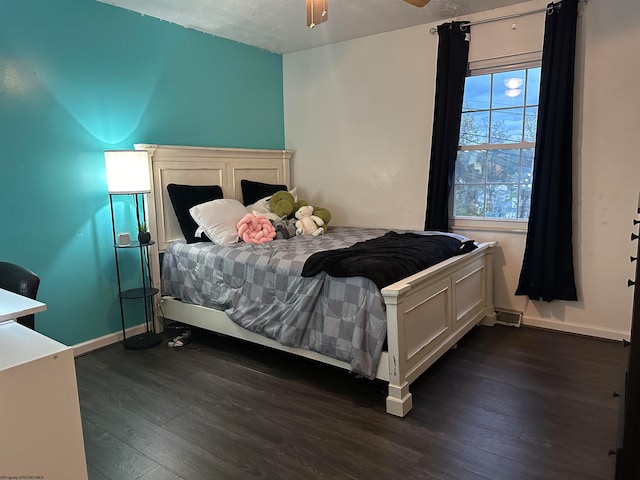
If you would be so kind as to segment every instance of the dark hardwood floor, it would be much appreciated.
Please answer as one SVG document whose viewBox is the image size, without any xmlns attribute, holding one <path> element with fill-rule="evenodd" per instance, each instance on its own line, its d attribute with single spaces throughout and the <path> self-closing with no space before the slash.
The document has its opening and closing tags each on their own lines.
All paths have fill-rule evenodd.
<svg viewBox="0 0 640 480">
<path fill-rule="evenodd" d="M 119 343 L 75 359 L 89 475 L 92 480 L 259 479 L 322 479 L 501 480 L 541 479 L 606 480 L 614 478 L 615 457 L 607 454 L 616 444 L 618 399 L 612 393 L 620 390 L 625 364 L 625 350 L 617 343 L 535 329 L 498 326 L 476 328 L 412 385 L 413 409 L 404 419 L 384 413 L 385 383 L 365 380 L 328 366 L 204 332 L 194 332 L 193 341 L 186 347 L 171 349 L 164 344 L 146 351 L 125 351 Z"/>
</svg>

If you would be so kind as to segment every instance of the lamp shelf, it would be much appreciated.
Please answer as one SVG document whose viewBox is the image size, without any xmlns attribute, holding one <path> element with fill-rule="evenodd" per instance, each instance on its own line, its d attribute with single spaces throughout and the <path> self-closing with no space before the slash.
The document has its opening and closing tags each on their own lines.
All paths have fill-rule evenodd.
<svg viewBox="0 0 640 480">
<path fill-rule="evenodd" d="M 121 299 L 136 299 L 148 297 L 151 297 L 159 293 L 159 290 L 155 288 L 143 287 L 145 288 L 136 288 L 122 291 L 119 295 Z"/>
<path fill-rule="evenodd" d="M 116 248 L 137 248 L 154 245 L 155 241 L 154 242 L 153 240 L 148 243 L 141 243 L 137 241 L 133 241 L 130 243 L 126 245 L 122 245 L 115 243 L 114 246 Z"/>
</svg>

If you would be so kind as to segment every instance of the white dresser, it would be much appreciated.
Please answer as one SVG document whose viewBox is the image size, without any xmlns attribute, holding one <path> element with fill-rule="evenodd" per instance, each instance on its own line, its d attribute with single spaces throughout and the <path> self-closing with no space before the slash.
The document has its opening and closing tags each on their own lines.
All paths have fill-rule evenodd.
<svg viewBox="0 0 640 480">
<path fill-rule="evenodd" d="M 0 320 L 0 478 L 43 478 L 48 480 L 87 479 L 87 473 L 73 352 L 71 348 L 14 322 Z M 44 304 L 0 290 L 0 318 L 11 318 L 44 310 Z"/>
</svg>

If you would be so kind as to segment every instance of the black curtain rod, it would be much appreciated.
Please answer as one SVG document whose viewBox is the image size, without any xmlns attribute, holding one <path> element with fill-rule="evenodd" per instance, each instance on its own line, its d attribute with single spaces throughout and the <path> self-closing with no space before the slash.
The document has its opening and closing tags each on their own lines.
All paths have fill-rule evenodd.
<svg viewBox="0 0 640 480">
<path fill-rule="evenodd" d="M 471 22 L 465 22 L 460 25 L 461 30 L 465 31 L 468 26 L 483 24 L 498 21 L 516 18 L 533 14 L 545 12 L 551 14 L 553 10 L 554 6 L 559 4 L 562 2 L 558 2 L 553 6 L 549 6 L 542 8 L 525 12 L 517 13 L 509 15 Z M 437 28 L 430 28 L 429 33 L 433 34 L 437 33 Z M 578 3 L 582 3 L 586 4 L 589 0 L 578 0 Z"/>
</svg>

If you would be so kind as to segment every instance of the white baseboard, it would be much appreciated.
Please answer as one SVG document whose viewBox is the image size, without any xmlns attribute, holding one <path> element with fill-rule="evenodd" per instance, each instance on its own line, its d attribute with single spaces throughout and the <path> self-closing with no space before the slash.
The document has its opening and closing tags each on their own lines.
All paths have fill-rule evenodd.
<svg viewBox="0 0 640 480">
<path fill-rule="evenodd" d="M 105 335 L 101 337 L 77 344 L 72 346 L 74 353 L 74 357 L 88 353 L 92 351 L 118 342 L 123 340 L 123 335 L 121 329 L 120 331 Z M 147 331 L 145 323 L 126 329 L 126 334 L 127 338 Z"/>
<path fill-rule="evenodd" d="M 585 325 L 527 316 L 523 316 L 522 323 L 524 325 L 569 333 L 577 334 L 618 341 L 629 340 L 630 336 L 630 332 L 619 331 L 600 327 L 594 327 Z M 123 337 L 121 330 L 104 336 L 74 345 L 73 346 L 75 357 L 85 354 L 97 349 L 122 341 Z M 144 323 L 125 330 L 128 337 L 144 332 L 146 328 Z"/>
<path fill-rule="evenodd" d="M 523 316 L 522 323 L 524 325 L 576 334 L 594 337 L 611 340 L 616 340 L 620 341 L 624 339 L 629 340 L 630 336 L 630 332 L 614 330 L 601 327 L 596 327 L 580 324 L 558 321 L 558 320 L 538 318 L 536 317 Z"/>
</svg>

